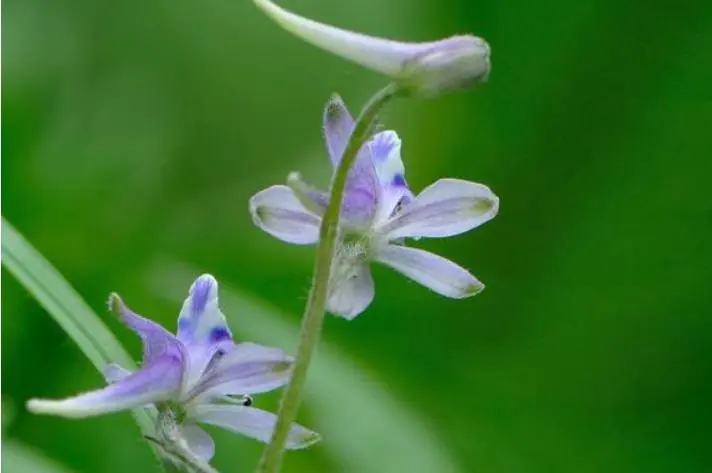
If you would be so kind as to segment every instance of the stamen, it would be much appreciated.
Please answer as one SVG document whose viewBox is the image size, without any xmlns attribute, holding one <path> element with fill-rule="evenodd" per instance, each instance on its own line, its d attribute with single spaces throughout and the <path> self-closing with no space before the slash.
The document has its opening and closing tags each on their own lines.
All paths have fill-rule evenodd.
<svg viewBox="0 0 712 473">
<path fill-rule="evenodd" d="M 247 395 L 228 394 L 226 397 L 229 402 L 247 407 L 251 406 L 253 403 L 253 399 L 251 396 Z"/>
</svg>

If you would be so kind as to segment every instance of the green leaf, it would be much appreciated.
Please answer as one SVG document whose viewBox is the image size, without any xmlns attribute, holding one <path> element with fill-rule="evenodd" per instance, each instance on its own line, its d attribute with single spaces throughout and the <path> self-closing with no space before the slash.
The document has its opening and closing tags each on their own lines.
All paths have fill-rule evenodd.
<svg viewBox="0 0 712 473">
<path fill-rule="evenodd" d="M 359 365 L 347 354 L 326 340 L 322 340 L 309 373 L 305 399 L 314 406 L 312 415 L 317 425 L 309 425 L 323 436 L 322 446 L 337 458 L 341 471 L 352 473 L 390 473 L 397 472 L 420 473 L 457 473 L 462 471 L 434 432 L 426 427 L 424 420 L 416 413 L 404 406 L 373 374 L 373 370 Z M 296 347 L 299 331 L 298 325 L 289 321 L 279 310 L 265 302 L 222 284 L 220 291 L 221 305 L 231 323 L 234 332 L 249 340 L 283 348 Z M 177 302 L 181 300 L 194 275 L 200 274 L 200 271 L 176 264 L 165 264 L 150 274 L 150 283 L 158 295 Z M 228 314 L 239 314 L 233 318 Z"/>
<path fill-rule="evenodd" d="M 40 453 L 16 441 L 3 441 L 2 448 L 2 469 L 4 473 L 70 473 L 71 470 L 59 464 Z"/>
<path fill-rule="evenodd" d="M 56 269 L 8 222 L 2 218 L 2 263 L 8 270 L 44 308 L 76 343 L 97 369 L 101 372 L 106 364 L 114 362 L 130 369 L 135 368 L 134 362 L 108 328 Z M 131 411 L 142 432 L 147 434 L 153 431 L 154 421 L 152 414 L 144 409 Z"/>
</svg>

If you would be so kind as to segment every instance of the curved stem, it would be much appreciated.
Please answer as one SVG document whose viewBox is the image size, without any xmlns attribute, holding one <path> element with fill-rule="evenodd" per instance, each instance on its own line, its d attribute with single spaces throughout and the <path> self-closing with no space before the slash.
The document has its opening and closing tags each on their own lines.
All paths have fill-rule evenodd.
<svg viewBox="0 0 712 473">
<path fill-rule="evenodd" d="M 319 242 L 311 288 L 302 321 L 299 345 L 297 351 L 293 374 L 282 396 L 277 422 L 270 443 L 265 448 L 256 473 L 278 473 L 285 446 L 291 426 L 295 420 L 300 403 L 308 369 L 314 352 L 319 340 L 324 317 L 331 269 L 345 187 L 349 171 L 353 165 L 363 144 L 369 139 L 372 126 L 377 114 L 382 108 L 398 91 L 396 84 L 390 84 L 373 95 L 358 117 L 355 126 L 334 176 L 331 187 L 330 200 L 321 222 Z"/>
</svg>

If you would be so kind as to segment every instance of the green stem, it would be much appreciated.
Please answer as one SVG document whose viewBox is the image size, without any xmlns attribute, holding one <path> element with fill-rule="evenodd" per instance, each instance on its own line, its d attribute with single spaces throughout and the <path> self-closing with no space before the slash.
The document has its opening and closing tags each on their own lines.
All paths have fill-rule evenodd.
<svg viewBox="0 0 712 473">
<path fill-rule="evenodd" d="M 278 473 L 290 428 L 295 420 L 301 401 L 307 373 L 312 357 L 319 340 L 324 317 L 331 269 L 345 187 L 349 171 L 353 165 L 363 144 L 369 139 L 372 125 L 379 111 L 398 92 L 397 85 L 390 84 L 374 95 L 365 106 L 358 118 L 343 155 L 336 170 L 331 187 L 330 200 L 321 223 L 318 247 L 312 284 L 302 321 L 299 345 L 297 351 L 293 374 L 282 396 L 277 422 L 270 443 L 265 448 L 256 473 Z"/>
</svg>

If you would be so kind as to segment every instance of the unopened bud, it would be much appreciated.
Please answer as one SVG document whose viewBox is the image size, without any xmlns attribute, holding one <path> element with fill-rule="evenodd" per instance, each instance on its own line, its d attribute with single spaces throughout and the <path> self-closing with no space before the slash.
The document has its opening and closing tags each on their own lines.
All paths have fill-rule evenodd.
<svg viewBox="0 0 712 473">
<path fill-rule="evenodd" d="M 460 35 L 436 41 L 418 43 L 404 42 L 370 36 L 317 22 L 285 10 L 268 0 L 253 0 L 255 4 L 284 29 L 318 47 L 362 66 L 390 77 L 407 93 L 431 96 L 449 90 L 457 89 L 487 80 L 490 69 L 490 49 L 485 40 L 471 35 Z"/>
</svg>

